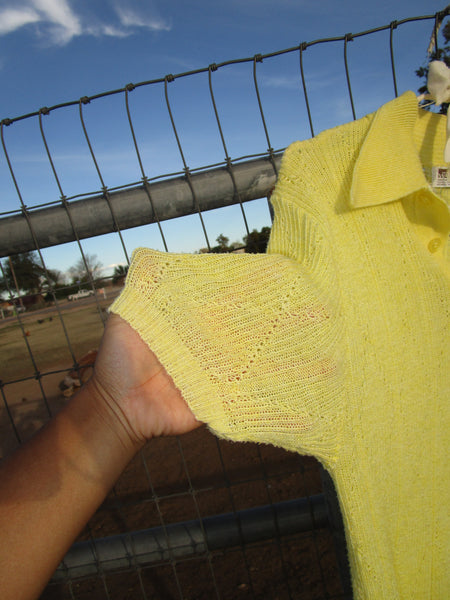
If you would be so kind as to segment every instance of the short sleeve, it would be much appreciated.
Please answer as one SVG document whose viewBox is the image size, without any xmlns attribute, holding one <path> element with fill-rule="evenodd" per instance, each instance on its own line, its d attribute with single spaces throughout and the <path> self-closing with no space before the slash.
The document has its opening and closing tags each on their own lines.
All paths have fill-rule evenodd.
<svg viewBox="0 0 450 600">
<path fill-rule="evenodd" d="M 131 325 L 156 354 L 198 419 L 204 422 L 218 435 L 232 440 L 270 443 L 287 449 L 329 458 L 336 450 L 336 412 L 342 392 L 341 339 L 340 322 L 331 302 L 318 289 L 309 273 L 296 261 L 281 255 L 213 254 L 168 254 L 139 248 L 134 253 L 125 288 L 111 308 Z"/>
</svg>

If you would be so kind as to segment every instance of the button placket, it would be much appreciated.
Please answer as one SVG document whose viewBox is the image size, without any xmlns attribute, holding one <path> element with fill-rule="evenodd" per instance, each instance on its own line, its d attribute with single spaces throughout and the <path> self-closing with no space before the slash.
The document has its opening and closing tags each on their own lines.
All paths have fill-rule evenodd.
<svg viewBox="0 0 450 600">
<path fill-rule="evenodd" d="M 443 217 L 442 212 L 442 208 L 445 206 L 447 224 L 450 224 L 450 212 L 448 204 L 440 196 L 436 194 L 432 188 L 428 190 L 423 190 L 419 193 L 418 198 L 419 202 L 428 210 L 439 210 L 441 219 Z M 440 232 L 436 230 L 434 233 L 435 235 L 428 240 L 427 247 L 428 251 L 432 254 L 438 252 L 445 243 L 445 241 L 442 237 L 438 237 Z"/>
</svg>

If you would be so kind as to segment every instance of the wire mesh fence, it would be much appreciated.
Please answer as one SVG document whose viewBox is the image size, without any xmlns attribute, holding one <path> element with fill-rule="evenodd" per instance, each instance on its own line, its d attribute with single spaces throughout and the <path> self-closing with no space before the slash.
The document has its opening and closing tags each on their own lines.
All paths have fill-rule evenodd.
<svg viewBox="0 0 450 600">
<path fill-rule="evenodd" d="M 214 241 L 221 234 L 247 239 L 253 230 L 271 226 L 271 211 L 268 199 L 278 172 L 282 151 L 291 141 L 312 136 L 324 129 L 363 115 L 414 84 L 414 71 L 423 59 L 431 33 L 437 33 L 448 9 L 437 14 L 408 18 L 359 33 L 301 43 L 295 47 L 145 81 L 1 121 L 0 192 L 3 198 L 0 216 L 0 256 L 9 257 L 0 263 L 5 290 L 0 325 L 1 380 L 0 447 L 2 457 L 14 450 L 56 413 L 89 374 L 111 302 L 120 292 L 124 270 L 101 277 L 93 266 L 93 254 L 121 256 L 115 264 L 129 265 L 132 250 L 139 244 L 167 251 L 218 251 Z M 42 598 L 160 598 L 349 598 L 348 577 L 339 519 L 333 512 L 333 491 L 316 461 L 264 445 L 233 444 L 215 438 L 202 428 L 181 438 L 153 440 L 131 463 L 56 572 Z M 40 275 L 36 294 L 23 296 L 12 257 L 34 251 Z M 82 265 L 80 280 L 61 285 L 51 265 L 58 254 Z M 354 59 L 368 53 L 364 73 L 351 71 Z M 408 68 L 399 73 L 395 56 L 409 56 Z M 411 39 L 424 40 L 418 55 L 411 50 Z M 366 92 L 369 79 L 373 92 L 369 99 Z"/>
</svg>

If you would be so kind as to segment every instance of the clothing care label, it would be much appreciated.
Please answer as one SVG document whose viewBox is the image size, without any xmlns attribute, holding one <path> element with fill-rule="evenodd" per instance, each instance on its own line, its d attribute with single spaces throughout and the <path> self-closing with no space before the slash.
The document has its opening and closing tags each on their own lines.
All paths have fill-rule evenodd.
<svg viewBox="0 0 450 600">
<path fill-rule="evenodd" d="M 432 187 L 441 188 L 445 188 L 450 187 L 450 171 L 449 167 L 432 167 Z"/>
</svg>

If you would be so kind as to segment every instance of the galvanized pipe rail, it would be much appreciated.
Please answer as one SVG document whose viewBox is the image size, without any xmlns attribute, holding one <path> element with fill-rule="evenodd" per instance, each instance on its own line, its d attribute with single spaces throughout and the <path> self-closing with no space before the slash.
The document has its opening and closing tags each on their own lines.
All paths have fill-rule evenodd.
<svg viewBox="0 0 450 600">
<path fill-rule="evenodd" d="M 158 527 L 131 533 L 77 543 L 70 550 L 53 576 L 53 582 L 87 576 L 165 561 L 182 559 L 212 551 L 272 539 L 278 536 L 292 535 L 329 526 L 326 503 L 323 494 L 318 495 L 205 518 L 201 521 L 195 520 Z"/>
<path fill-rule="evenodd" d="M 279 168 L 281 155 L 273 157 L 264 157 L 235 164 L 231 167 L 226 166 L 197 173 L 190 173 L 189 181 L 183 176 L 108 193 L 108 202 L 103 194 L 33 210 L 26 209 L 27 214 L 20 213 L 0 219 L 0 258 L 36 249 L 36 241 L 40 249 L 76 240 L 75 229 L 80 240 L 117 231 L 116 222 L 121 230 L 197 213 L 198 209 L 193 199 L 192 187 L 195 191 L 195 198 L 202 212 L 265 197 L 273 186 L 276 178 L 275 168 Z M 148 187 L 151 193 L 152 205 L 149 201 Z"/>
</svg>

